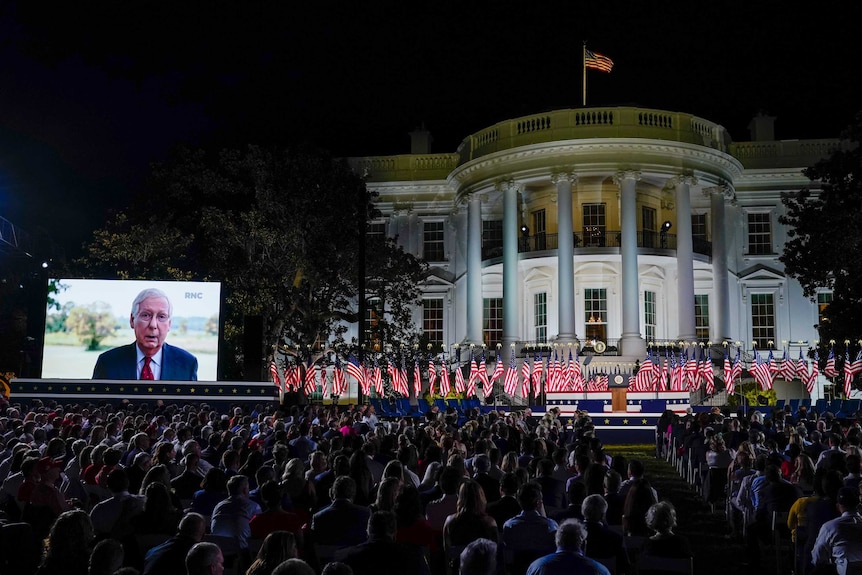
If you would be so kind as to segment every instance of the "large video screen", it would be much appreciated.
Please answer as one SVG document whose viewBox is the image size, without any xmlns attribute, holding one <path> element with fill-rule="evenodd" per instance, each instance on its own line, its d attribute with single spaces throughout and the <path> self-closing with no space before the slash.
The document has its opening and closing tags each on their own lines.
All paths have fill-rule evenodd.
<svg viewBox="0 0 862 575">
<path fill-rule="evenodd" d="M 71 279 L 50 279 L 48 288 L 42 374 L 43 378 L 94 379 L 150 379 L 150 373 L 154 374 L 153 379 L 217 381 L 221 284 L 215 282 Z"/>
</svg>

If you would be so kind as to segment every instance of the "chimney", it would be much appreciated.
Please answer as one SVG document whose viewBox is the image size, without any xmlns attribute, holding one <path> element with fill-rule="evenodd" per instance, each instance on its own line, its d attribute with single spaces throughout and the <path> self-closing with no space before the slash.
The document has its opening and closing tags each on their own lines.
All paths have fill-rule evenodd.
<svg viewBox="0 0 862 575">
<path fill-rule="evenodd" d="M 409 133 L 411 140 L 411 154 L 431 154 L 431 146 L 433 139 L 430 133 L 425 129 L 424 122 L 422 126 Z"/>
<path fill-rule="evenodd" d="M 759 111 L 757 115 L 751 121 L 748 126 L 750 134 L 751 141 L 775 141 L 774 126 L 776 117 L 767 115 L 763 111 Z"/>
</svg>

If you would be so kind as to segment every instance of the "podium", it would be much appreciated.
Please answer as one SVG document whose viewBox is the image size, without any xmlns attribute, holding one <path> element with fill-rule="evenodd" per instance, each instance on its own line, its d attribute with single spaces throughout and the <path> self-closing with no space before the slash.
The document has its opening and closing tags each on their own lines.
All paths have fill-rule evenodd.
<svg viewBox="0 0 862 575">
<path fill-rule="evenodd" d="M 627 399 L 628 379 L 629 378 L 622 374 L 616 374 L 610 377 L 608 388 L 611 392 L 611 403 L 612 411 L 617 412 L 617 411 L 626 412 L 627 410 Z"/>
</svg>

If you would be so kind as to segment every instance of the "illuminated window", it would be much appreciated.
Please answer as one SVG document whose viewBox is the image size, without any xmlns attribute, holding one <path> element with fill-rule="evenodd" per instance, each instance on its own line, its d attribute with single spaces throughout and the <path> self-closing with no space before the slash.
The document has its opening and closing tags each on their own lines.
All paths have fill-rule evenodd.
<svg viewBox="0 0 862 575">
<path fill-rule="evenodd" d="M 427 221 L 423 223 L 424 232 L 423 235 L 423 256 L 426 261 L 437 262 L 445 260 L 444 231 L 444 221 Z"/>
<path fill-rule="evenodd" d="M 708 294 L 696 294 L 694 303 L 695 307 L 695 335 L 698 340 L 707 341 L 709 340 L 709 313 Z"/>
<path fill-rule="evenodd" d="M 381 323 L 383 318 L 383 301 L 379 298 L 373 298 L 368 300 L 366 308 L 365 329 L 365 342 L 369 348 L 379 352 L 382 348 L 382 344 L 383 336 Z"/>
<path fill-rule="evenodd" d="M 833 297 L 832 292 L 819 292 L 817 295 L 818 317 L 818 324 L 822 324 L 825 320 L 826 322 L 825 311 L 826 309 L 832 301 Z"/>
<path fill-rule="evenodd" d="M 367 225 L 367 235 L 372 236 L 386 236 L 386 222 L 379 221 L 381 222 L 369 222 Z"/>
<path fill-rule="evenodd" d="M 423 332 L 429 343 L 433 345 L 435 349 L 439 348 L 443 342 L 443 319 L 444 315 L 443 310 L 443 299 L 439 298 L 430 299 L 423 299 L 423 321 L 422 326 Z"/>
<path fill-rule="evenodd" d="M 656 308 L 656 293 L 652 291 L 644 291 L 644 308 L 645 336 L 647 341 L 654 341 L 656 337 L 656 319 L 657 315 Z"/>
<path fill-rule="evenodd" d="M 775 341 L 775 323 L 774 296 L 770 293 L 765 294 L 751 294 L 751 309 L 752 339 L 761 349 L 766 349 L 769 341 Z"/>
<path fill-rule="evenodd" d="M 605 246 L 606 220 L 606 215 L 605 204 L 599 203 L 597 204 L 583 204 L 582 209 L 584 246 Z"/>
<path fill-rule="evenodd" d="M 771 217 L 769 212 L 754 212 L 747 214 L 748 220 L 748 254 L 757 255 L 771 254 L 773 250 L 771 234 Z"/>
<path fill-rule="evenodd" d="M 547 343 L 547 293 L 545 292 L 534 293 L 535 334 L 535 339 L 536 343 Z"/>
<path fill-rule="evenodd" d="M 584 301 L 586 332 L 586 338 L 589 340 L 606 340 L 607 309 L 607 290 L 603 288 L 595 289 L 588 288 L 584 290 Z"/>
<path fill-rule="evenodd" d="M 496 345 L 502 342 L 503 324 L 503 302 L 502 298 L 484 298 L 483 303 L 483 340 L 488 349 L 496 349 Z"/>
</svg>

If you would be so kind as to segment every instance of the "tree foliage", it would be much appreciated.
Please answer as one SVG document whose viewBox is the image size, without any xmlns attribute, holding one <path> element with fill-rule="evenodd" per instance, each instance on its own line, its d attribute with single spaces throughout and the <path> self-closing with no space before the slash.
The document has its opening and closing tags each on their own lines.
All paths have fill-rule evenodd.
<svg viewBox="0 0 862 575">
<path fill-rule="evenodd" d="M 805 295 L 813 298 L 820 289 L 832 289 L 832 302 L 824 312 L 826 320 L 819 325 L 822 340 L 856 338 L 861 332 L 859 327 L 862 323 L 862 260 L 858 256 L 862 247 L 862 153 L 859 144 L 862 133 L 862 113 L 844 135 L 851 145 L 843 147 L 803 172 L 819 189 L 813 192 L 810 187 L 794 193 L 786 194 L 781 198 L 787 213 L 778 220 L 788 227 L 788 240 L 779 259 L 785 266 L 786 273 L 800 282 Z"/>
<path fill-rule="evenodd" d="M 116 319 L 108 304 L 101 302 L 96 302 L 85 306 L 75 306 L 70 309 L 65 324 L 67 330 L 77 335 L 81 343 L 85 345 L 88 351 L 97 351 L 101 342 L 115 333 L 116 329 Z"/>
<path fill-rule="evenodd" d="M 171 160 L 153 168 L 149 193 L 96 232 L 81 263 L 90 274 L 128 278 L 222 280 L 226 307 L 225 339 L 238 347 L 244 316 L 263 317 L 265 353 L 271 357 L 277 345 L 306 350 L 317 342 L 341 342 L 345 324 L 358 322 L 356 303 L 361 235 L 359 222 L 375 216 L 371 193 L 345 162 L 308 150 L 283 150 L 250 146 L 244 150 L 224 150 L 217 154 L 179 148 Z M 399 249 L 391 239 L 372 238 L 366 250 L 368 297 L 380 297 L 386 304 L 391 336 L 409 340 L 413 335 L 412 318 L 407 311 L 418 296 L 418 284 L 426 271 L 423 263 Z"/>
</svg>

